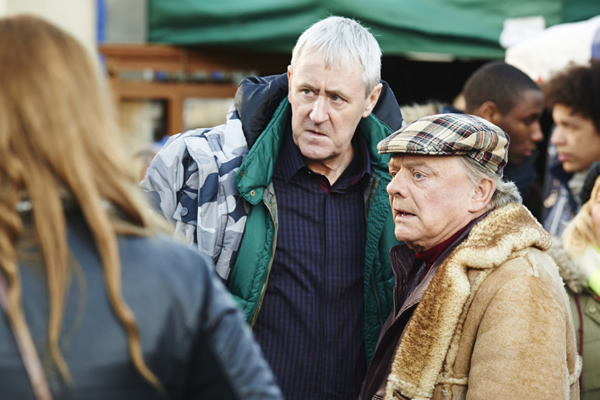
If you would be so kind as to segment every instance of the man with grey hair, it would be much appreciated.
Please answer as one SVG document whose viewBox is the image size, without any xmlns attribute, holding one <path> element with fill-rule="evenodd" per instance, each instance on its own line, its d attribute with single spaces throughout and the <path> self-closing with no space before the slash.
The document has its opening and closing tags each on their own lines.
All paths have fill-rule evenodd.
<svg viewBox="0 0 600 400">
<path fill-rule="evenodd" d="M 176 226 L 176 230 L 214 259 L 219 273 L 243 311 L 287 399 L 356 399 L 383 322 L 393 307 L 393 276 L 388 255 L 390 248 L 397 244 L 385 188 L 390 179 L 387 170 L 388 155 L 378 155 L 375 145 L 403 125 L 400 110 L 393 94 L 385 82 L 380 82 L 381 50 L 373 35 L 354 20 L 338 17 L 329 17 L 316 23 L 304 32 L 297 41 L 287 73 L 280 76 L 247 78 L 241 83 L 234 106 L 224 126 L 184 133 L 169 141 L 150 166 L 143 185 L 155 198 L 160 209 Z"/>
<path fill-rule="evenodd" d="M 405 243 L 391 249 L 392 267 L 396 276 L 395 307 L 383 329 L 363 386 L 360 399 L 518 399 L 579 399 L 578 379 L 581 369 L 581 361 L 577 353 L 569 303 L 555 264 L 547 252 L 551 243 L 551 238 L 523 205 L 514 183 L 501 181 L 507 160 L 509 138 L 500 128 L 479 117 L 459 114 L 440 114 L 419 119 L 379 143 L 378 152 L 392 155 L 389 165 L 391 181 L 387 188 L 395 225 L 395 237 Z"/>
</svg>

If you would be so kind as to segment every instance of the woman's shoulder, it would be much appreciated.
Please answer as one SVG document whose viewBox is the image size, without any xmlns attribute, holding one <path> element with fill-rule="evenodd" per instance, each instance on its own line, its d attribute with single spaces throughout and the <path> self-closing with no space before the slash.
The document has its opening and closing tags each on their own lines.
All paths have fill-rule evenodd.
<svg viewBox="0 0 600 400">
<path fill-rule="evenodd" d="M 201 253 L 196 249 L 186 244 L 181 243 L 165 235 L 160 234 L 151 236 L 119 236 L 119 248 L 122 258 L 127 258 L 121 262 L 130 261 L 134 261 L 137 259 L 144 259 L 150 265 L 159 265 L 165 263 L 176 265 L 180 268 L 190 268 L 199 264 L 209 265 L 213 264 L 212 260 L 207 256 Z"/>
<path fill-rule="evenodd" d="M 199 287 L 204 286 L 215 279 L 214 266 L 212 259 L 189 246 L 178 242 L 169 237 L 162 235 L 145 237 L 119 237 L 119 251 L 123 280 L 132 279 L 138 281 L 143 280 L 149 285 L 165 286 L 166 285 L 178 287 L 179 292 L 186 287 L 192 291 L 196 291 Z"/>
<path fill-rule="evenodd" d="M 127 285 L 129 280 L 135 281 L 137 285 L 143 285 L 151 287 L 179 286 L 181 290 L 187 283 L 194 282 L 195 287 L 211 280 L 210 274 L 214 267 L 212 259 L 189 246 L 178 242 L 172 238 L 162 234 L 148 236 L 122 235 L 117 236 L 118 248 L 123 285 Z M 102 261 L 94 239 L 84 221 L 68 221 L 69 231 L 68 243 L 70 251 L 86 274 L 102 270 Z"/>
</svg>

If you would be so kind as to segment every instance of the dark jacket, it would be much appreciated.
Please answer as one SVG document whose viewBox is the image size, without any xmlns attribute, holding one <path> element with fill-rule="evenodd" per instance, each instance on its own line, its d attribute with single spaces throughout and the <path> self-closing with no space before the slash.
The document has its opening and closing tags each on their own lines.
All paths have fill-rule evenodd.
<svg viewBox="0 0 600 400">
<path fill-rule="evenodd" d="M 537 157 L 537 151 L 533 156 L 525 158 L 522 162 L 516 164 L 509 161 L 506 165 L 503 172 L 505 181 L 511 181 L 515 183 L 523 200 L 523 205 L 527 207 L 538 221 L 542 221 L 541 210 L 542 212 L 542 187 L 537 173 L 535 169 L 535 165 Z"/>
<path fill-rule="evenodd" d="M 287 99 L 287 75 L 263 78 L 249 78 L 243 81 L 236 96 L 236 106 L 250 150 L 236 173 L 236 184 L 240 193 L 250 205 L 245 231 L 253 234 L 244 234 L 235 265 L 228 281 L 228 287 L 246 315 L 247 321 L 253 324 L 259 313 L 276 247 L 277 227 L 277 201 L 271 180 L 282 137 L 291 122 L 291 107 Z M 371 358 L 382 324 L 392 308 L 393 275 L 388 256 L 390 248 L 399 243 L 395 237 L 392 217 L 386 187 L 390 180 L 387 165 L 390 155 L 379 155 L 376 149 L 376 144 L 402 126 L 402 118 L 398 104 L 389 86 L 384 81 L 382 92 L 373 112 L 359 123 L 356 134 L 362 135 L 370 152 L 371 168 L 371 178 L 364 195 L 367 225 L 364 266 L 364 332 L 367 360 Z"/>
<path fill-rule="evenodd" d="M 176 224 L 176 229 L 188 237 L 190 244 L 196 240 L 200 251 L 214 257 L 219 275 L 227 281 L 227 286 L 244 313 L 248 323 L 252 325 L 258 316 L 276 248 L 278 220 L 277 215 L 277 200 L 271 180 L 282 137 L 291 124 L 291 107 L 287 98 L 288 90 L 287 74 L 265 77 L 250 77 L 243 80 L 236 94 L 235 105 L 224 125 L 187 132 L 171 139 L 153 161 L 142 185 L 151 195 L 167 218 Z M 356 134 L 363 136 L 370 152 L 371 178 L 363 196 L 367 225 L 364 266 L 365 344 L 367 359 L 372 355 L 381 326 L 392 308 L 393 275 L 389 261 L 389 249 L 399 243 L 394 236 L 394 226 L 386 188 L 390 180 L 387 168 L 389 154 L 379 155 L 376 149 L 377 143 L 401 127 L 403 119 L 397 102 L 388 84 L 383 82 L 383 89 L 372 114 L 360 121 Z M 197 151 L 193 144 L 204 140 L 205 151 Z M 214 203 L 213 213 L 203 207 Z"/>
<path fill-rule="evenodd" d="M 171 399 L 281 399 L 280 392 L 269 369 L 233 301 L 215 274 L 212 262 L 195 251 L 164 237 L 121 237 L 119 241 L 123 296 L 136 318 L 146 363 L 168 390 Z M 54 368 L 46 369 L 54 399 L 128 399 L 160 399 L 160 395 L 138 372 L 131 361 L 125 332 L 109 303 L 101 262 L 90 232 L 79 211 L 67 213 L 68 229 L 68 243 L 71 254 L 71 279 L 65 306 L 65 314 L 61 335 L 60 346 L 73 378 L 72 385 L 64 383 Z M 42 363 L 47 360 L 46 343 L 48 328 L 48 294 L 45 273 L 38 249 L 24 244 L 19 245 L 19 264 L 23 290 L 23 306 L 26 318 Z M 33 399 L 32 390 L 10 329 L 4 317 L 0 322 L 0 399 Z"/>
<path fill-rule="evenodd" d="M 579 199 L 579 191 L 572 188 L 579 188 L 583 183 L 585 176 L 585 172 L 581 172 L 573 174 L 565 172 L 560 162 L 554 161 L 551 165 L 546 174 L 544 186 L 543 198 L 542 221 L 544 227 L 551 235 L 559 237 L 562 233 L 568 223 L 572 220 L 579 210 L 581 206 Z"/>
</svg>

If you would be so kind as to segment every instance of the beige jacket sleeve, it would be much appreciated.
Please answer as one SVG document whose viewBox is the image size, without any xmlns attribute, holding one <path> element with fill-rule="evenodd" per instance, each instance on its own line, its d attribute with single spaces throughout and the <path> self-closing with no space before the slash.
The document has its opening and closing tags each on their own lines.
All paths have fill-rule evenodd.
<svg viewBox="0 0 600 400">
<path fill-rule="evenodd" d="M 521 275 L 504 283 L 493 296 L 482 318 L 474 345 L 468 381 L 467 399 L 509 399 L 524 398 L 536 400 L 578 398 L 578 388 L 576 382 L 570 382 L 569 364 L 573 364 L 575 355 L 564 345 L 571 342 L 567 337 L 573 334 L 569 311 L 565 307 L 565 300 L 560 288 L 550 287 L 541 277 L 532 275 Z"/>
</svg>

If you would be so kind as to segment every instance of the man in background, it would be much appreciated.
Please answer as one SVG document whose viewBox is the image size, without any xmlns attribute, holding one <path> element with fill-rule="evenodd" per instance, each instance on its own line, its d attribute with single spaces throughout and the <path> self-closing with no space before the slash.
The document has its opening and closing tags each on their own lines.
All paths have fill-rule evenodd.
<svg viewBox="0 0 600 400">
<path fill-rule="evenodd" d="M 552 108 L 552 116 L 556 126 L 551 137 L 550 158 L 555 160 L 551 164 L 548 171 L 549 176 L 545 181 L 543 209 L 543 222 L 545 229 L 553 235 L 560 236 L 568 223 L 577 213 L 581 206 L 579 196 L 587 172 L 594 162 L 600 160 L 600 60 L 592 60 L 589 66 L 572 66 L 551 79 L 544 87 L 547 105 Z"/>
<path fill-rule="evenodd" d="M 543 94 L 538 85 L 522 71 L 502 61 L 494 61 L 484 65 L 474 72 L 465 83 L 463 92 L 466 104 L 466 113 L 481 117 L 496 125 L 506 132 L 510 139 L 510 145 L 508 151 L 508 162 L 504 170 L 504 176 L 506 180 L 515 182 L 523 198 L 523 203 L 537 219 L 541 220 L 542 187 L 541 182 L 535 169 L 535 163 L 538 153 L 537 144 L 543 141 L 544 137 L 539 122 L 543 107 Z"/>
</svg>

